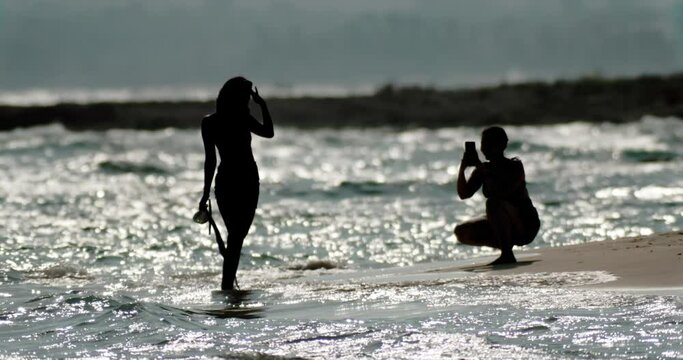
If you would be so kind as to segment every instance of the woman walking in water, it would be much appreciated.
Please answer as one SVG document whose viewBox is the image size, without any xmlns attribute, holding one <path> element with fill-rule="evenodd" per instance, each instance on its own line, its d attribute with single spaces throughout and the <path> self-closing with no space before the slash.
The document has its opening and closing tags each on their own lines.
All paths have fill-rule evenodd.
<svg viewBox="0 0 683 360">
<path fill-rule="evenodd" d="M 219 152 L 221 160 L 216 177 L 215 194 L 220 212 L 228 231 L 227 248 L 219 240 L 219 249 L 223 258 L 223 275 L 221 287 L 225 291 L 233 288 L 243 242 L 252 223 L 257 205 L 259 193 L 259 175 L 251 147 L 251 133 L 267 138 L 274 137 L 273 123 L 265 101 L 258 93 L 258 89 L 252 91 L 252 82 L 242 77 L 236 77 L 227 81 L 221 89 L 216 99 L 216 112 L 202 119 L 201 131 L 205 152 L 203 195 L 199 203 L 200 212 L 206 210 L 217 162 L 215 148 Z M 258 122 L 249 112 L 249 97 L 261 108 L 262 122 Z"/>
<path fill-rule="evenodd" d="M 486 216 L 456 225 L 454 232 L 459 242 L 469 245 L 494 247 L 501 250 L 501 256 L 491 264 L 515 263 L 516 259 L 512 251 L 514 245 L 525 245 L 533 241 L 540 227 L 538 214 L 529 197 L 526 185 L 524 169 L 521 161 L 517 158 L 507 159 L 504 154 L 508 141 L 505 131 L 499 127 L 489 127 L 482 132 L 481 145 L 480 149 L 488 161 L 481 163 L 474 148 L 466 149 L 460 167 L 457 182 L 457 190 L 460 200 L 470 198 L 481 187 L 486 198 Z M 469 179 L 466 178 L 465 169 L 471 166 L 475 167 Z"/>
</svg>

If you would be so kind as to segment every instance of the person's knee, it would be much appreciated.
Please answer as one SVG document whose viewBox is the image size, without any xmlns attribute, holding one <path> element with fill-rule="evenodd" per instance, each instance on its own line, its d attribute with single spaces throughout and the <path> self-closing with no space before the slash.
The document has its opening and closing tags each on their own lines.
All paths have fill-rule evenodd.
<svg viewBox="0 0 683 360">
<path fill-rule="evenodd" d="M 453 232 L 457 239 L 458 238 L 461 236 L 462 236 L 463 230 L 462 224 L 459 224 L 455 226 Z"/>
<path fill-rule="evenodd" d="M 471 232 L 469 228 L 468 224 L 458 224 L 454 229 L 454 234 L 457 240 L 461 243 L 465 244 L 469 244 L 471 235 L 470 237 Z"/>
<path fill-rule="evenodd" d="M 235 232 L 235 234 L 234 238 L 241 243 L 245 240 L 248 234 L 249 229 L 248 228 L 246 229 L 240 229 L 240 230 Z"/>
<path fill-rule="evenodd" d="M 231 221 L 227 228 L 228 232 L 228 236 L 230 236 L 236 239 L 241 238 L 242 239 L 246 237 L 248 233 L 251 226 L 251 222 L 243 219 L 236 219 Z"/>
</svg>

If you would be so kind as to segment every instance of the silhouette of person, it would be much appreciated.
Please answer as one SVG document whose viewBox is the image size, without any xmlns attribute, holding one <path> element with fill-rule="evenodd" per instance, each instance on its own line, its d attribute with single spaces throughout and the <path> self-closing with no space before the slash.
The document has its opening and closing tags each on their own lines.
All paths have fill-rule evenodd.
<svg viewBox="0 0 683 360">
<path fill-rule="evenodd" d="M 488 161 L 480 162 L 475 149 L 472 154 L 466 151 L 461 162 L 457 182 L 457 193 L 462 200 L 472 197 L 481 187 L 486 198 L 486 215 L 458 225 L 454 228 L 454 233 L 460 243 L 476 246 L 488 246 L 501 250 L 501 256 L 491 264 L 515 263 L 516 259 L 512 251 L 514 245 L 525 245 L 533 241 L 540 227 L 540 220 L 527 191 L 523 163 L 517 158 L 506 158 L 504 152 L 508 142 L 507 133 L 500 127 L 489 127 L 482 132 L 480 150 Z M 470 176 L 466 179 L 465 168 L 476 167 Z"/>
<path fill-rule="evenodd" d="M 234 284 L 242 246 L 253 220 L 259 196 L 259 178 L 258 169 L 254 159 L 251 147 L 251 133 L 270 139 L 274 136 L 273 123 L 265 101 L 259 94 L 257 88 L 252 92 L 252 82 L 242 77 L 235 77 L 226 82 L 217 96 L 215 112 L 203 118 L 201 125 L 201 132 L 205 150 L 204 181 L 203 195 L 199 203 L 199 211 L 206 210 L 216 166 L 216 147 L 219 153 L 221 161 L 216 176 L 215 194 L 220 213 L 228 230 L 227 248 L 219 241 L 219 249 L 223 259 L 223 275 L 221 287 L 224 290 L 232 290 Z M 249 97 L 260 107 L 263 121 L 259 122 L 249 113 Z"/>
</svg>

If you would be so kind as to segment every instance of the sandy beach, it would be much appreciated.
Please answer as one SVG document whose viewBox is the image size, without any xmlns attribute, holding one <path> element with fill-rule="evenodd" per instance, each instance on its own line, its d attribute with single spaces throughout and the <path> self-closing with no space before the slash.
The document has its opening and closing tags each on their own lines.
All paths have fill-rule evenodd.
<svg viewBox="0 0 683 360">
<path fill-rule="evenodd" d="M 683 287 L 683 231 L 611 240 L 559 247 L 519 251 L 515 252 L 520 262 L 514 265 L 492 266 L 485 265 L 442 269 L 444 271 L 465 270 L 498 275 L 533 273 L 604 271 L 616 276 L 618 280 L 596 285 L 590 287 L 618 288 L 655 288 L 659 289 Z"/>
</svg>

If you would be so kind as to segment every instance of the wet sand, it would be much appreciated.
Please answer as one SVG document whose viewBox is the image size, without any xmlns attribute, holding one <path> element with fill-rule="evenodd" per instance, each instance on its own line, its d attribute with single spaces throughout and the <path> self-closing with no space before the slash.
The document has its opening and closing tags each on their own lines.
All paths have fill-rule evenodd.
<svg viewBox="0 0 683 360">
<path fill-rule="evenodd" d="M 561 247 L 516 251 L 519 260 L 519 264 L 497 266 L 477 265 L 466 267 L 453 267 L 440 269 L 445 272 L 459 270 L 474 271 L 481 274 L 502 275 L 517 274 L 565 272 L 604 271 L 616 276 L 617 280 L 597 285 L 591 285 L 591 287 L 634 289 L 643 288 L 654 289 L 683 288 L 683 231 L 645 236 L 602 241 Z"/>
</svg>

